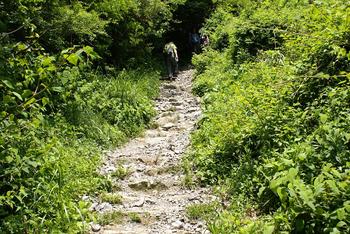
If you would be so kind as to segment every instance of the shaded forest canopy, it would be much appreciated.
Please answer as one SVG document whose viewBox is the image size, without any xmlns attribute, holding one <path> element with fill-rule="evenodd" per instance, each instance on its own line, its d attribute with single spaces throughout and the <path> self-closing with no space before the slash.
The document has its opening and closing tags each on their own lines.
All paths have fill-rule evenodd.
<svg viewBox="0 0 350 234">
<path fill-rule="evenodd" d="M 9 40 L 31 43 L 35 41 L 49 53 L 57 53 L 66 48 L 76 45 L 88 45 L 94 47 L 95 51 L 107 62 L 111 62 L 115 65 L 128 64 L 130 58 L 141 58 L 149 55 L 154 48 L 159 52 L 162 48 L 166 39 L 171 39 L 177 42 L 182 47 L 188 43 L 188 33 L 194 28 L 199 29 L 215 6 L 211 0 L 191 1 L 182 0 L 164 1 L 145 1 L 123 0 L 105 1 L 101 0 L 91 1 L 48 1 L 44 0 L 36 1 L 13 1 L 7 0 L 0 3 L 0 31 L 2 35 L 2 43 Z"/>
<path fill-rule="evenodd" d="M 185 59 L 191 57 L 191 51 L 189 43 L 189 33 L 194 30 L 199 31 L 206 20 L 215 8 L 215 4 L 210 0 L 203 0 L 199 1 L 187 1 L 183 4 L 179 6 L 177 10 L 173 14 L 173 19 L 170 25 L 169 31 L 165 34 L 165 39 L 174 41 L 177 46 L 178 44 L 179 52 Z"/>
</svg>

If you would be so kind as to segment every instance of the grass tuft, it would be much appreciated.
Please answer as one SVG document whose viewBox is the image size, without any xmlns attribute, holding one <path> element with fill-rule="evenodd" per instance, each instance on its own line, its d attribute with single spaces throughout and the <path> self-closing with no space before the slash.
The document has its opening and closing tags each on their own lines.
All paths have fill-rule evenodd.
<svg viewBox="0 0 350 234">
<path fill-rule="evenodd" d="M 100 196 L 101 201 L 103 202 L 107 202 L 113 204 L 122 204 L 122 196 L 118 194 L 112 193 L 102 193 Z"/>
</svg>

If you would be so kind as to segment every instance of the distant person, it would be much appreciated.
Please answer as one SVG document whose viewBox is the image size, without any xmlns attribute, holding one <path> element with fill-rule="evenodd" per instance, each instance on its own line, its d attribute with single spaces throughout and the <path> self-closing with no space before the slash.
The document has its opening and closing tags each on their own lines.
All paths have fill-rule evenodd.
<svg viewBox="0 0 350 234">
<path fill-rule="evenodd" d="M 193 32 L 190 32 L 189 37 L 189 41 L 192 52 L 197 54 L 198 53 L 200 52 L 200 37 L 198 33 L 195 28 L 191 31 Z"/>
<path fill-rule="evenodd" d="M 177 76 L 178 72 L 178 58 L 177 49 L 176 45 L 172 42 L 168 42 L 164 47 L 164 52 L 166 55 L 166 63 L 167 67 L 168 77 L 170 80 Z"/>
<path fill-rule="evenodd" d="M 202 47 L 204 47 L 208 46 L 210 42 L 209 41 L 209 37 L 207 35 L 203 35 L 201 38 L 201 43 Z"/>
</svg>

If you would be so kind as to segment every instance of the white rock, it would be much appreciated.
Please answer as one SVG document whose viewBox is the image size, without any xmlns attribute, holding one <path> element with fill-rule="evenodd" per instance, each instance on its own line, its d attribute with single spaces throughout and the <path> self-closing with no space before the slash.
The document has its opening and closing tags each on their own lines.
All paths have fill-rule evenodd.
<svg viewBox="0 0 350 234">
<path fill-rule="evenodd" d="M 102 212 L 107 211 L 111 211 L 113 208 L 114 207 L 110 204 L 105 202 L 103 203 L 102 203 L 96 206 L 95 209 L 97 211 Z"/>
<path fill-rule="evenodd" d="M 145 202 L 145 198 L 144 197 L 140 197 L 142 198 L 131 206 L 136 207 L 142 207 L 143 206 Z"/>
<path fill-rule="evenodd" d="M 146 167 L 145 165 L 138 165 L 136 169 L 137 172 L 141 172 L 145 171 Z"/>
<path fill-rule="evenodd" d="M 92 223 L 89 225 L 91 226 L 91 230 L 94 232 L 99 232 L 101 229 L 101 225 Z"/>
<path fill-rule="evenodd" d="M 92 203 L 92 204 L 89 209 L 89 211 L 92 211 L 96 209 L 96 207 L 98 204 L 99 203 L 96 202 Z"/>
<path fill-rule="evenodd" d="M 175 127 L 175 125 L 171 123 L 168 123 L 163 126 L 161 127 L 165 130 L 168 130 L 174 127 Z"/>
<path fill-rule="evenodd" d="M 145 202 L 151 204 L 156 204 L 156 201 L 155 201 L 151 199 L 146 199 Z"/>
<path fill-rule="evenodd" d="M 172 223 L 172 227 L 177 228 L 175 229 L 179 229 L 183 228 L 183 223 L 179 220 L 176 221 Z"/>
<path fill-rule="evenodd" d="M 192 226 L 191 225 L 187 223 L 186 225 L 185 223 L 184 229 L 187 230 L 192 230 Z"/>
</svg>

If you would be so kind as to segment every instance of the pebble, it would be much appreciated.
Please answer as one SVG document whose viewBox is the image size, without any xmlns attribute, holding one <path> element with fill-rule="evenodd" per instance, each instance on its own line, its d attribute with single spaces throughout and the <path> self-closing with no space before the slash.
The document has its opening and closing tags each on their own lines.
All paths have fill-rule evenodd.
<svg viewBox="0 0 350 234">
<path fill-rule="evenodd" d="M 83 202 L 84 201 L 88 201 L 89 200 L 89 196 L 85 195 L 83 196 L 82 197 Z"/>
<path fill-rule="evenodd" d="M 92 204 L 89 209 L 89 211 L 90 211 L 97 210 L 95 209 L 98 204 L 99 203 L 96 202 L 92 203 Z"/>
<path fill-rule="evenodd" d="M 183 222 L 182 222 L 179 220 L 176 221 L 172 223 L 172 227 L 177 228 L 175 229 L 179 229 L 183 228 Z"/>
<path fill-rule="evenodd" d="M 96 206 L 95 209 L 96 211 L 100 212 L 104 212 L 113 210 L 113 206 L 109 203 L 103 202 L 105 203 L 102 203 Z"/>
<path fill-rule="evenodd" d="M 175 125 L 171 123 L 168 123 L 163 126 L 161 127 L 165 130 L 169 130 L 174 127 L 175 127 Z"/>
<path fill-rule="evenodd" d="M 133 207 L 142 207 L 143 206 L 145 202 L 145 198 L 143 196 L 140 200 L 133 204 Z"/>
<path fill-rule="evenodd" d="M 184 227 L 185 230 L 192 230 L 193 229 L 192 225 L 191 225 L 187 223 L 186 223 Z"/>
<path fill-rule="evenodd" d="M 146 166 L 144 165 L 138 165 L 136 169 L 137 172 L 142 172 L 146 170 Z"/>
<path fill-rule="evenodd" d="M 102 228 L 101 225 L 93 223 L 91 223 L 90 226 L 91 226 L 91 230 L 94 232 L 99 232 L 101 229 Z"/>
<path fill-rule="evenodd" d="M 145 202 L 152 205 L 156 204 L 156 201 L 155 201 L 151 199 L 146 199 Z"/>
</svg>

